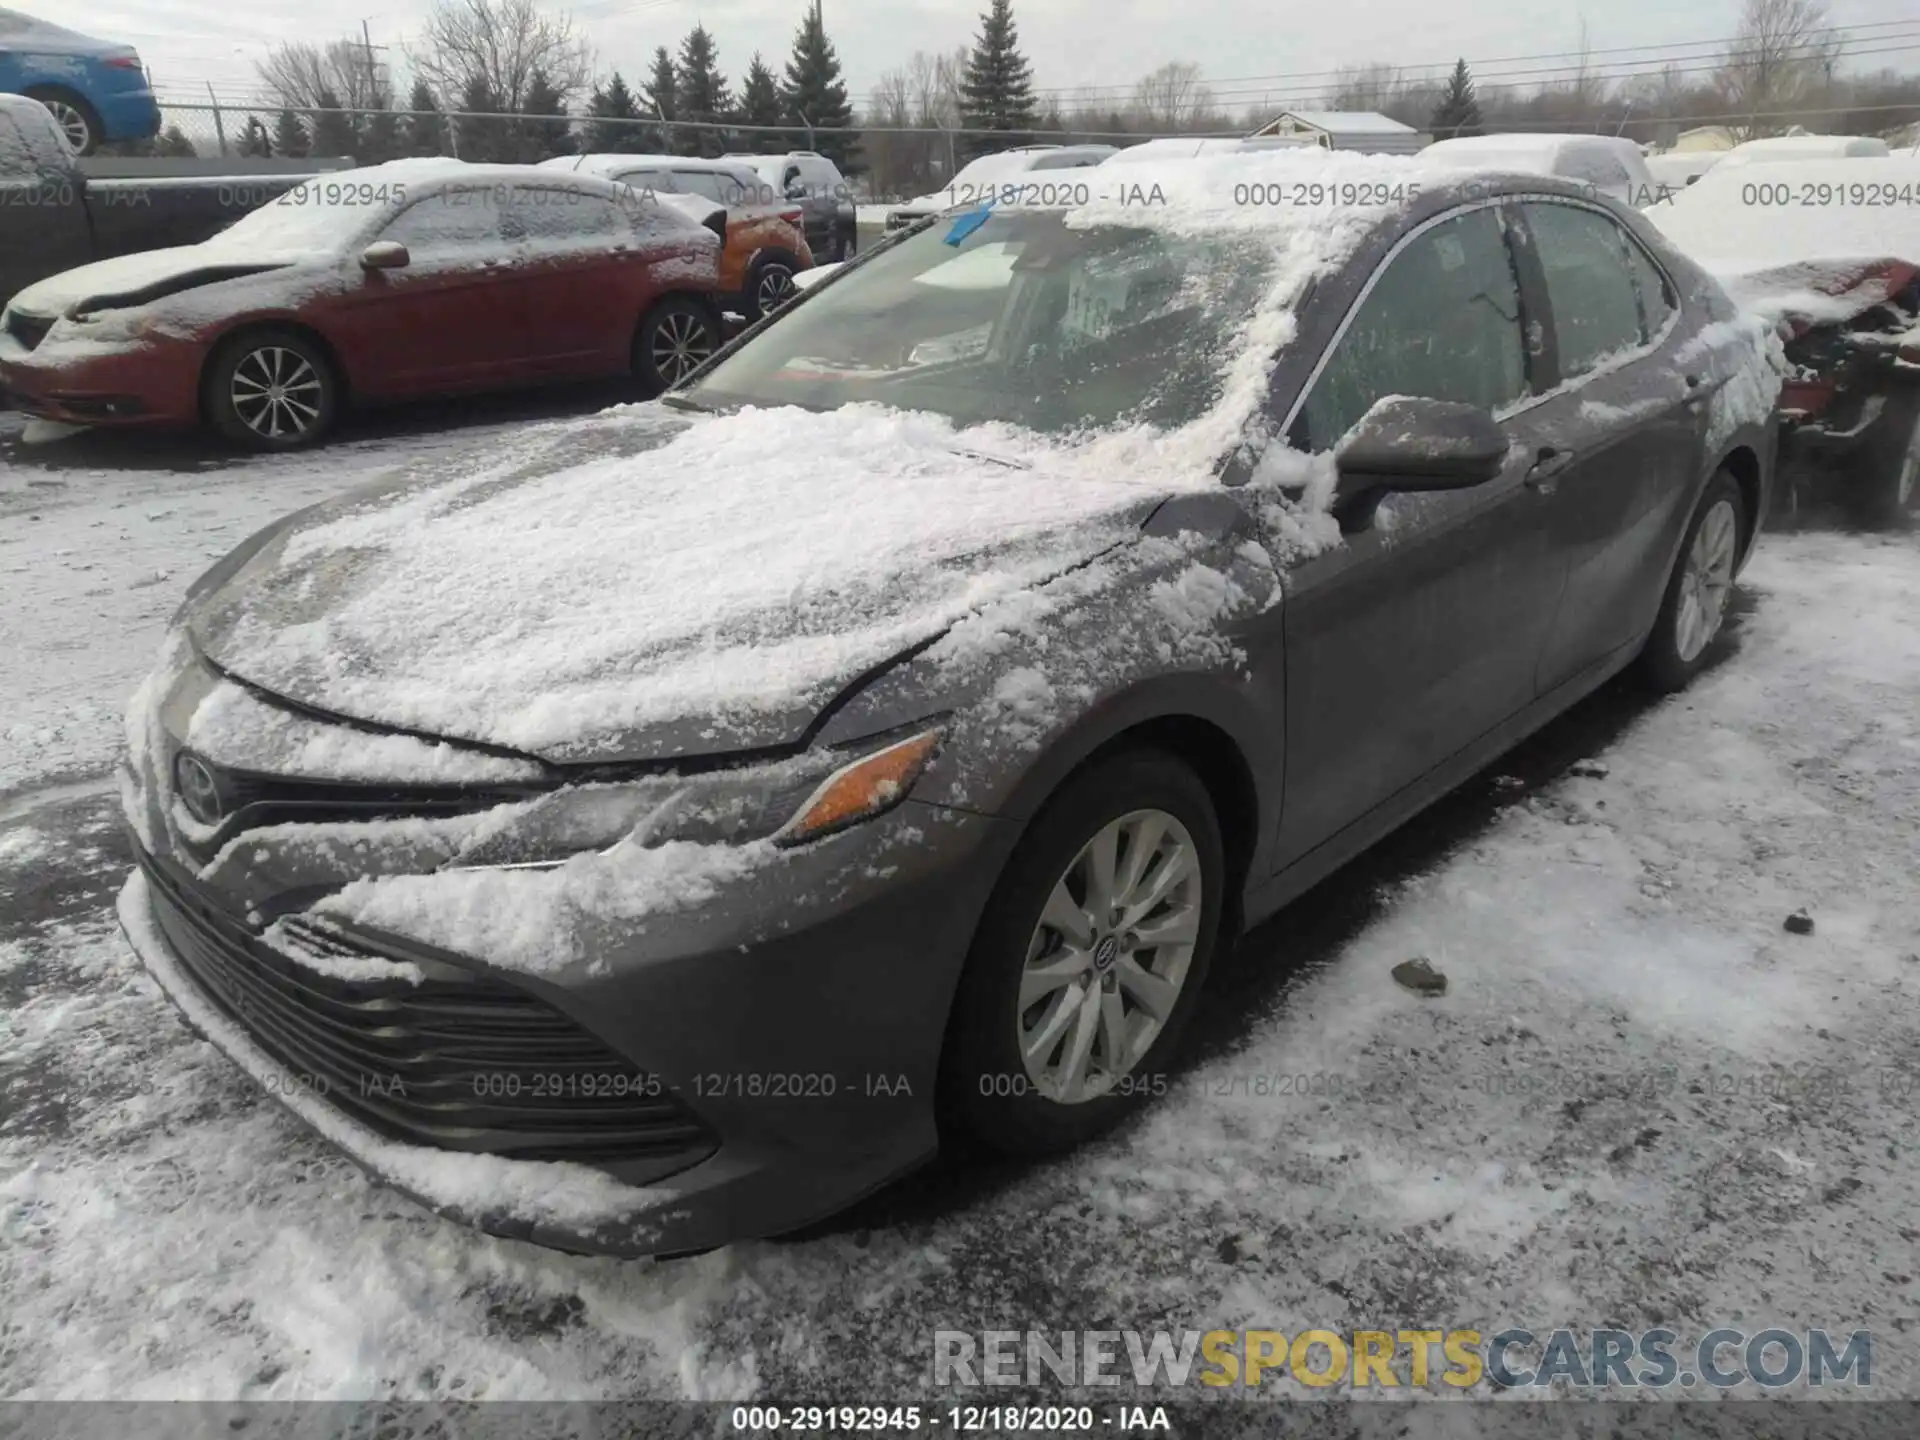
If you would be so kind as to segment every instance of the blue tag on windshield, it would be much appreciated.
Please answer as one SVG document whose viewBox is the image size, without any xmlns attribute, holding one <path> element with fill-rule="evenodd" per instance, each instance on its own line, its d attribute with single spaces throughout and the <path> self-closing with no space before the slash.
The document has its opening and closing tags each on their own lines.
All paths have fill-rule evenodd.
<svg viewBox="0 0 1920 1440">
<path fill-rule="evenodd" d="M 969 236 L 977 230 L 990 218 L 992 207 L 990 203 L 957 217 L 944 239 L 947 245 L 957 247 Z"/>
</svg>

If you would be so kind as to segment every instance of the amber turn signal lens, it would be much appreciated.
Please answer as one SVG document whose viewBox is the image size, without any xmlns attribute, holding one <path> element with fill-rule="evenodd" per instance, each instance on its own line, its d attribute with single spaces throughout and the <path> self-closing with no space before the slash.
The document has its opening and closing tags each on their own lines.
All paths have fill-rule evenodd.
<svg viewBox="0 0 1920 1440">
<path fill-rule="evenodd" d="M 775 838 L 784 845 L 798 844 L 889 809 L 906 795 L 936 748 L 937 734 L 924 732 L 853 762 L 826 779 Z"/>
</svg>

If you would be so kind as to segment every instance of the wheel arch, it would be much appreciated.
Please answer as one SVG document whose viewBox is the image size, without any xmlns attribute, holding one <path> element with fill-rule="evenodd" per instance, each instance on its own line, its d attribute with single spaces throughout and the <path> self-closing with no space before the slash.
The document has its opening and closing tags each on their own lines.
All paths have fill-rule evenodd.
<svg viewBox="0 0 1920 1440">
<path fill-rule="evenodd" d="M 1741 558 L 1743 563 L 1753 544 L 1764 518 L 1762 510 L 1766 498 L 1765 475 L 1760 457 L 1751 444 L 1738 443 L 1728 450 L 1714 467 L 1714 473 L 1724 470 L 1731 474 L 1739 488 L 1746 512 L 1744 531 L 1741 542 Z"/>
<path fill-rule="evenodd" d="M 1244 890 L 1258 877 L 1279 810 L 1280 798 L 1278 728 L 1265 722 L 1248 697 L 1238 689 L 1210 675 L 1162 675 L 1107 699 L 1058 736 L 984 809 L 1027 823 L 1073 775 L 1119 751 L 1134 747 L 1159 749 L 1190 766 L 1206 786 L 1220 822 L 1228 863 L 1226 885 L 1228 934 L 1239 928 Z"/>
<path fill-rule="evenodd" d="M 353 394 L 353 379 L 339 352 L 326 335 L 309 323 L 290 317 L 266 315 L 249 317 L 232 325 L 211 340 L 206 349 L 197 386 L 199 409 L 203 423 L 211 420 L 208 402 L 209 384 L 215 366 L 228 349 L 255 333 L 278 331 L 293 334 L 313 345 L 327 364 L 337 388 L 336 410 L 345 410 Z"/>
</svg>

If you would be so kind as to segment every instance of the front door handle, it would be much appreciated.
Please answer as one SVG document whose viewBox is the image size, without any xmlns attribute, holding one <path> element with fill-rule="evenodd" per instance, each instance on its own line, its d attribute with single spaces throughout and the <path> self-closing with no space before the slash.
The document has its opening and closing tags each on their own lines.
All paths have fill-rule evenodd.
<svg viewBox="0 0 1920 1440">
<path fill-rule="evenodd" d="M 1570 450 L 1543 445 L 1538 451 L 1535 459 L 1526 472 L 1524 482 L 1528 487 L 1544 494 L 1550 494 L 1556 486 L 1558 477 L 1573 461 L 1576 455 Z"/>
</svg>

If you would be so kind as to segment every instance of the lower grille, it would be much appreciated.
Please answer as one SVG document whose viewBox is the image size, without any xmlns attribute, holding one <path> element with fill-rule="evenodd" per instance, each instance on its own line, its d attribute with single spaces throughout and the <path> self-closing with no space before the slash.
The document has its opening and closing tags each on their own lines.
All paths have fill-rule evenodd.
<svg viewBox="0 0 1920 1440">
<path fill-rule="evenodd" d="M 441 965 L 425 980 L 344 980 L 300 966 L 274 950 L 198 892 L 194 883 L 141 850 L 138 857 L 150 884 L 156 920 L 173 952 L 213 1004 L 243 1027 L 289 1073 L 280 1078 L 291 1088 L 321 1096 L 371 1129 L 405 1143 L 531 1160 L 658 1161 L 647 1169 L 663 1176 L 692 1164 L 716 1147 L 716 1138 L 656 1078 L 638 1070 L 577 1023 L 536 997 L 481 974 L 444 978 Z M 300 946 L 320 960 L 386 959 L 328 931 L 306 926 L 298 935 Z"/>
</svg>

